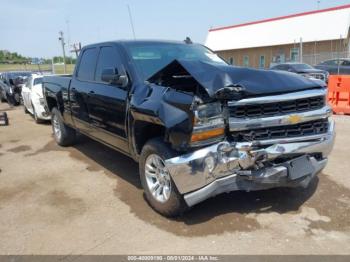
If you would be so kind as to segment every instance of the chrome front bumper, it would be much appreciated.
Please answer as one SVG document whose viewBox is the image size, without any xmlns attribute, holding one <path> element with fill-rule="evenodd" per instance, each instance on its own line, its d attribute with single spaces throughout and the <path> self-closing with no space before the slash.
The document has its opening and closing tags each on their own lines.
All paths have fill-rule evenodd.
<svg viewBox="0 0 350 262">
<path fill-rule="evenodd" d="M 334 122 L 330 120 L 329 125 L 328 132 L 321 135 L 308 136 L 275 140 L 271 140 L 236 143 L 222 142 L 198 150 L 190 153 L 166 160 L 165 163 L 178 190 L 183 195 L 188 206 L 192 206 L 208 198 L 224 192 L 239 190 L 251 191 L 279 187 L 307 186 L 314 176 L 324 168 L 327 161 L 327 157 L 332 149 L 335 137 Z M 290 179 L 290 171 L 291 159 L 300 157 L 302 155 L 306 155 L 308 159 L 308 170 L 312 170 L 306 175 L 297 179 Z M 289 161 L 281 162 L 274 162 L 275 159 L 285 157 Z"/>
</svg>

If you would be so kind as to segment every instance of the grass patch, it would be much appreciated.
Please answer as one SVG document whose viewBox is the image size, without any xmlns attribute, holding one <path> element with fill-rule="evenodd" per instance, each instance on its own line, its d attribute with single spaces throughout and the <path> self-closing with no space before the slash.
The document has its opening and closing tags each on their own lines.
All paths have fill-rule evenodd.
<svg viewBox="0 0 350 262">
<path fill-rule="evenodd" d="M 52 65 L 50 64 L 37 65 L 27 64 L 28 65 L 20 64 L 0 64 L 0 72 L 9 71 L 40 71 L 38 70 L 45 71 L 51 71 L 52 69 Z M 64 72 L 64 66 L 62 65 L 55 65 L 55 73 L 58 74 L 63 74 Z M 71 64 L 67 64 L 67 74 L 72 74 L 74 70 L 75 65 Z"/>
</svg>

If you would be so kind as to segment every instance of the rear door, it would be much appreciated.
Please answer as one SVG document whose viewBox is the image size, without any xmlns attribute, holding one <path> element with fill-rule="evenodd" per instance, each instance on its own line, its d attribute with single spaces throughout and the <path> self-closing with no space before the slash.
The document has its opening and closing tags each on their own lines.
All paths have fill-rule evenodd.
<svg viewBox="0 0 350 262">
<path fill-rule="evenodd" d="M 125 72 L 120 55 L 116 47 L 111 45 L 112 46 L 101 46 L 99 52 L 96 68 L 95 77 L 95 84 L 90 86 L 88 102 L 89 116 L 92 124 L 92 135 L 97 138 L 125 152 L 129 152 L 126 134 L 126 110 L 128 90 L 119 86 L 107 83 L 102 81 L 102 70 L 114 68 L 113 69 L 120 74 L 125 74 Z"/>
<path fill-rule="evenodd" d="M 70 102 L 70 106 L 73 120 L 76 128 L 85 133 L 90 135 L 91 129 L 90 120 L 88 106 L 88 99 L 89 91 L 94 89 L 94 85 L 95 71 L 98 54 L 99 51 L 97 47 L 92 47 L 84 49 L 80 59 L 78 67 L 74 77 L 72 79 L 69 92 Z"/>
</svg>

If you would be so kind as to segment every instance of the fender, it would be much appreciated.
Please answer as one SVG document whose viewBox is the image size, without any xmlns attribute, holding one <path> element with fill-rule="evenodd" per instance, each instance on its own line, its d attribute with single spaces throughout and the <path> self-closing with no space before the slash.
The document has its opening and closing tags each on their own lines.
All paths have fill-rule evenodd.
<svg viewBox="0 0 350 262">
<path fill-rule="evenodd" d="M 165 140 L 171 144 L 174 149 L 179 150 L 183 150 L 187 148 L 189 143 L 190 138 L 193 127 L 192 121 L 193 117 L 192 105 L 194 101 L 194 94 L 177 91 L 171 88 L 166 87 L 153 84 L 147 84 L 135 88 L 135 92 L 130 101 L 130 109 L 132 120 L 131 126 L 134 126 L 135 122 L 140 121 L 159 126 L 165 130 Z"/>
</svg>

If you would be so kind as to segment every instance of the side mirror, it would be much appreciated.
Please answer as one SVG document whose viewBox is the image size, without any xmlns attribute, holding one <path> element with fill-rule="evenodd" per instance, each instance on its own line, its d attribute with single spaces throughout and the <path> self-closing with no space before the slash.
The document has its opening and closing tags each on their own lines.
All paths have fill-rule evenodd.
<svg viewBox="0 0 350 262">
<path fill-rule="evenodd" d="M 107 68 L 102 70 L 101 80 L 110 84 L 119 85 L 117 86 L 126 87 L 128 84 L 128 78 L 126 75 L 118 74 L 117 70 L 114 68 Z"/>
</svg>

